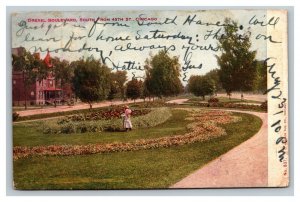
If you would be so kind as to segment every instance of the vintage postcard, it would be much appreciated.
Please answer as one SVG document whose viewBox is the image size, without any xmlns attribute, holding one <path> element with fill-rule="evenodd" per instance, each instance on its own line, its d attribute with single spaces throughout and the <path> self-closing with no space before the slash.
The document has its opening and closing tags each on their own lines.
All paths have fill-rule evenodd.
<svg viewBox="0 0 300 202">
<path fill-rule="evenodd" d="M 288 89 L 287 10 L 104 10 L 98 11 L 76 11 L 20 12 L 12 14 L 11 70 L 12 74 L 13 180 L 14 190 L 61 190 L 147 189 L 229 188 L 250 187 L 285 187 L 289 186 Z"/>
</svg>

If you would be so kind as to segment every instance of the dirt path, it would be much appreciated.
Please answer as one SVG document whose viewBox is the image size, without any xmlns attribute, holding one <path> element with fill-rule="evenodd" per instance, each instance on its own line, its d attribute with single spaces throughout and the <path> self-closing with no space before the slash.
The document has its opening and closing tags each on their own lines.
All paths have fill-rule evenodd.
<svg viewBox="0 0 300 202">
<path fill-rule="evenodd" d="M 259 132 L 249 139 L 206 165 L 175 184 L 170 188 L 205 188 L 214 187 L 212 188 L 221 187 L 263 187 L 268 185 L 268 148 L 267 113 L 251 112 L 247 111 L 229 110 L 229 111 L 245 113 L 256 115 L 262 119 L 263 124 Z"/>
<path fill-rule="evenodd" d="M 181 104 L 189 100 L 190 99 L 174 99 L 176 100 L 171 100 L 165 103 L 177 104 Z"/>
<path fill-rule="evenodd" d="M 90 108 L 88 104 L 77 104 L 79 105 L 71 106 L 59 106 L 51 108 L 37 109 L 28 110 L 20 111 L 16 112 L 21 116 L 26 116 L 38 114 L 42 114 L 60 112 L 71 111 L 75 110 L 86 109 Z M 127 102 L 120 101 L 116 101 L 112 102 L 108 101 L 104 101 L 106 102 L 102 102 L 93 104 L 93 108 L 106 107 L 112 105 L 117 105 L 133 103 L 134 101 L 125 101 Z M 142 102 L 143 100 L 144 99 L 139 99 L 135 101 L 137 102 Z"/>
</svg>

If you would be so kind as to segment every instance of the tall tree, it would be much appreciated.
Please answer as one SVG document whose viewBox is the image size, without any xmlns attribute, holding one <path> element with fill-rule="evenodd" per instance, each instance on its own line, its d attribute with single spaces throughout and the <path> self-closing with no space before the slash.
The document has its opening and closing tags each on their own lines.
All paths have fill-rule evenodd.
<svg viewBox="0 0 300 202">
<path fill-rule="evenodd" d="M 257 73 L 255 89 L 256 90 L 263 93 L 267 90 L 267 64 L 263 61 L 258 61 L 257 66 Z"/>
<path fill-rule="evenodd" d="M 203 100 L 205 100 L 205 96 L 208 95 L 212 95 L 215 91 L 215 85 L 214 81 L 210 78 L 206 76 L 202 76 L 198 75 L 199 76 L 191 76 L 188 82 L 188 90 L 196 96 L 202 96 Z"/>
<path fill-rule="evenodd" d="M 142 82 L 141 98 L 145 99 L 144 100 L 144 103 L 147 97 L 148 97 L 150 101 L 151 97 L 151 95 L 148 89 L 147 90 L 146 80 L 145 78 L 144 82 Z"/>
<path fill-rule="evenodd" d="M 45 78 L 46 78 L 48 70 L 47 69 L 45 64 L 40 58 L 36 57 L 24 48 L 23 48 L 20 55 L 12 55 L 12 62 L 13 70 L 16 71 L 22 72 L 22 75 L 24 87 L 25 108 L 26 110 L 27 108 L 27 98 L 28 90 L 29 86 L 33 84 L 37 81 L 41 81 Z"/>
<path fill-rule="evenodd" d="M 92 103 L 98 101 L 105 100 L 107 97 L 110 90 L 110 70 L 105 64 L 101 64 L 99 60 L 91 59 L 82 60 L 75 62 L 74 67 L 75 65 L 74 73 L 73 84 L 76 96 L 82 101 L 88 103 L 92 109 Z"/>
<path fill-rule="evenodd" d="M 257 71 L 256 68 L 257 68 L 256 51 L 250 50 L 251 46 L 250 37 L 249 31 L 243 34 L 240 34 L 239 29 L 242 29 L 242 26 L 238 27 L 237 23 L 226 17 L 225 22 L 226 26 L 224 28 L 224 34 L 218 39 L 220 48 L 221 48 L 222 52 L 221 56 L 217 56 L 217 61 L 220 67 L 219 75 L 222 86 L 230 97 L 231 92 L 235 90 L 239 91 L 243 94 L 244 90 L 245 91 L 253 90 Z"/>
<path fill-rule="evenodd" d="M 116 85 L 117 90 L 120 92 L 122 100 L 124 100 L 125 96 L 125 83 L 127 80 L 127 71 L 117 71 L 112 73 L 112 80 L 114 80 Z"/>
<path fill-rule="evenodd" d="M 135 103 L 135 100 L 141 96 L 142 88 L 142 83 L 136 79 L 133 79 L 127 83 L 126 93 L 127 97 L 134 100 Z"/>
<path fill-rule="evenodd" d="M 74 71 L 67 60 L 60 60 L 60 59 L 56 57 L 52 59 L 52 65 L 51 72 L 55 79 L 55 97 L 54 104 L 56 108 L 56 90 L 59 85 L 62 90 L 64 86 L 64 85 L 71 82 L 74 75 Z M 61 92 L 63 93 L 63 91 Z M 63 94 L 62 95 L 63 98 Z"/>
<path fill-rule="evenodd" d="M 58 64 L 53 64 L 55 71 L 55 79 L 60 82 L 57 83 L 59 83 L 61 88 L 63 89 L 66 84 L 70 84 L 74 76 L 74 68 L 71 66 L 69 61 L 65 60 L 59 60 L 57 57 L 56 60 L 58 59 Z M 54 61 L 53 63 L 55 63 Z"/>
<path fill-rule="evenodd" d="M 110 90 L 108 96 L 108 100 L 112 101 L 115 97 L 118 92 L 118 87 L 116 82 L 113 78 L 113 72 L 111 75 L 110 88 Z"/>
<path fill-rule="evenodd" d="M 163 51 L 159 51 L 157 55 L 151 56 L 151 58 L 146 60 L 145 71 L 146 69 L 146 78 L 145 80 L 147 89 L 149 90 L 150 94 L 160 97 L 165 96 L 177 95 L 182 92 L 183 88 L 182 84 L 179 78 L 180 76 L 180 66 L 179 62 L 178 57 L 170 57 L 167 52 Z"/>
</svg>

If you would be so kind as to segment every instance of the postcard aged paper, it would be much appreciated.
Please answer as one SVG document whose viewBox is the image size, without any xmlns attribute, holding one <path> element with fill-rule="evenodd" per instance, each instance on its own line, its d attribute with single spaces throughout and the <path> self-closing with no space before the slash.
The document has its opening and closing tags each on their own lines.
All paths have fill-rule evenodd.
<svg viewBox="0 0 300 202">
<path fill-rule="evenodd" d="M 289 185 L 288 136 L 288 88 L 287 11 L 283 10 L 152 10 L 120 10 L 116 11 L 40 12 L 21 12 L 12 14 L 12 47 L 13 167 L 14 187 L 19 190 L 64 189 L 126 189 L 201 188 L 268 187 L 285 187 Z"/>
</svg>

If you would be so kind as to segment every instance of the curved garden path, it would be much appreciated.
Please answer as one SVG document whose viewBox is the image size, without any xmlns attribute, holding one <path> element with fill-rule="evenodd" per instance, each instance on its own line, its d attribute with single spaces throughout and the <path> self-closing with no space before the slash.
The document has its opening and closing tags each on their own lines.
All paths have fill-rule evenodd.
<svg viewBox="0 0 300 202">
<path fill-rule="evenodd" d="M 254 115 L 260 117 L 263 122 L 261 129 L 251 138 L 219 157 L 175 184 L 170 187 L 172 188 L 206 188 L 213 187 L 211 188 L 232 187 L 265 187 L 268 183 L 268 140 L 267 113 L 233 110 L 227 110 L 229 111 L 245 113 Z"/>
<path fill-rule="evenodd" d="M 182 99 L 176 99 L 168 101 L 165 103 L 176 104 L 182 104 L 190 99 L 184 99 L 186 98 Z"/>
</svg>

